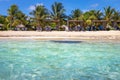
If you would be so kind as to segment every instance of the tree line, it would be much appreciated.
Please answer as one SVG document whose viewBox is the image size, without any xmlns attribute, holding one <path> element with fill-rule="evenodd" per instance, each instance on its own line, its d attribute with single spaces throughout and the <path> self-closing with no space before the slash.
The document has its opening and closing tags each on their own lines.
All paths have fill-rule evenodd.
<svg viewBox="0 0 120 80">
<path fill-rule="evenodd" d="M 16 26 L 20 24 L 22 24 L 29 28 L 30 30 L 34 30 L 35 28 L 39 26 L 40 27 L 46 27 L 44 26 L 49 25 L 53 27 L 57 26 L 59 24 L 59 26 L 63 25 L 64 24 L 66 25 L 67 24 L 66 20 L 80 20 L 84 21 L 84 24 L 87 24 L 83 26 L 85 27 L 89 25 L 92 25 L 91 21 L 94 20 L 104 20 L 108 21 L 107 23 L 111 25 L 111 21 L 115 21 L 116 22 L 120 20 L 120 11 L 118 11 L 114 8 L 113 8 L 110 6 L 105 7 L 103 12 L 100 10 L 90 10 L 86 12 L 82 12 L 79 8 L 77 9 L 72 10 L 70 15 L 66 15 L 65 12 L 66 11 L 62 3 L 58 2 L 54 2 L 51 6 L 51 11 L 47 9 L 44 5 L 35 5 L 35 9 L 30 12 L 30 16 L 25 15 L 20 9 L 19 11 L 19 7 L 16 5 L 15 4 L 11 5 L 9 9 L 7 10 L 8 14 L 7 16 L 0 15 L 0 24 L 3 24 L 3 30 L 8 30 L 12 29 Z M 73 24 L 69 24 L 72 25 L 76 25 L 76 23 L 71 23 Z M 52 23 L 48 21 L 53 20 L 54 20 Z M 59 23 L 56 22 L 55 21 L 59 21 Z M 120 26 L 119 23 L 118 26 Z"/>
</svg>

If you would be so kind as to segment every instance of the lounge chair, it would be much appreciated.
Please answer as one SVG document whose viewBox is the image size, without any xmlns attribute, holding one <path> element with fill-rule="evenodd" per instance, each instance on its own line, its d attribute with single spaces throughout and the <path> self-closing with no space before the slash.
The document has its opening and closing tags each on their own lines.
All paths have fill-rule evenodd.
<svg viewBox="0 0 120 80">
<path fill-rule="evenodd" d="M 46 26 L 45 29 L 45 31 L 51 31 L 51 27 L 50 26 Z"/>
<path fill-rule="evenodd" d="M 39 27 L 36 27 L 37 32 L 38 31 L 42 31 L 42 29 L 39 25 Z"/>
<path fill-rule="evenodd" d="M 101 24 L 99 27 L 99 30 L 104 30 L 104 28 Z"/>
<path fill-rule="evenodd" d="M 114 26 L 115 30 L 120 30 L 119 26 L 115 26 L 115 28 Z"/>
</svg>

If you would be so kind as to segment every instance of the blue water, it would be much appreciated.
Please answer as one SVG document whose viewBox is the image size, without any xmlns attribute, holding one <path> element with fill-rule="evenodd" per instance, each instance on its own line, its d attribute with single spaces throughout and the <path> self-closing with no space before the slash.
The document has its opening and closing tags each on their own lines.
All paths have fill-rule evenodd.
<svg viewBox="0 0 120 80">
<path fill-rule="evenodd" d="M 65 41 L 61 42 L 57 41 L 49 41 L 29 40 L 0 40 L 0 80 L 120 80 L 120 42 L 102 42 L 86 41 L 75 42 Z"/>
</svg>

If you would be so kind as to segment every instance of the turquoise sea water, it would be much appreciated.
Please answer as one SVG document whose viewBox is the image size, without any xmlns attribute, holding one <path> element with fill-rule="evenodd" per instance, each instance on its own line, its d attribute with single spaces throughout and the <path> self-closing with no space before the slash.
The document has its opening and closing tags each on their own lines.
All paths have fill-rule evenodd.
<svg viewBox="0 0 120 80">
<path fill-rule="evenodd" d="M 0 40 L 0 80 L 120 80 L 120 42 L 93 42 L 89 41 L 85 42 L 86 41 L 80 42 L 67 42 L 49 41 L 29 40 Z"/>
</svg>

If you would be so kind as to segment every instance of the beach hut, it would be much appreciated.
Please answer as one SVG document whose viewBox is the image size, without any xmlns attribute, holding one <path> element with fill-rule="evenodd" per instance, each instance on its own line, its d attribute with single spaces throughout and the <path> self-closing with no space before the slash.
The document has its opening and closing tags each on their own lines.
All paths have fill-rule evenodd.
<svg viewBox="0 0 120 80">
<path fill-rule="evenodd" d="M 44 20 L 45 22 L 51 24 L 51 23 L 55 23 L 57 25 L 53 28 L 50 29 L 52 30 L 59 30 L 60 26 L 60 20 L 57 20 L 48 19 Z"/>
<path fill-rule="evenodd" d="M 117 25 L 120 25 L 120 20 L 118 20 L 116 21 Z"/>
<path fill-rule="evenodd" d="M 68 20 L 68 25 L 67 23 L 68 27 L 70 23 L 75 23 L 75 24 L 83 26 L 83 20 Z"/>
<path fill-rule="evenodd" d="M 24 26 L 26 25 L 21 24 L 19 25 L 17 25 L 15 29 L 17 31 L 26 31 L 28 29 Z"/>
<path fill-rule="evenodd" d="M 120 30 L 120 20 L 116 20 L 118 21 L 111 21 L 112 23 L 112 25 L 115 30 Z"/>
<path fill-rule="evenodd" d="M 106 29 L 106 28 L 108 21 L 106 20 L 92 20 L 92 24 L 99 24 L 99 26 L 98 25 L 97 28 L 99 27 L 100 30 L 102 30 Z"/>
<path fill-rule="evenodd" d="M 67 26 L 68 26 L 70 30 L 75 30 L 79 31 L 83 29 L 83 27 L 84 21 L 82 20 L 68 20 L 67 22 Z M 70 26 L 71 23 L 76 25 L 73 26 Z"/>
</svg>

